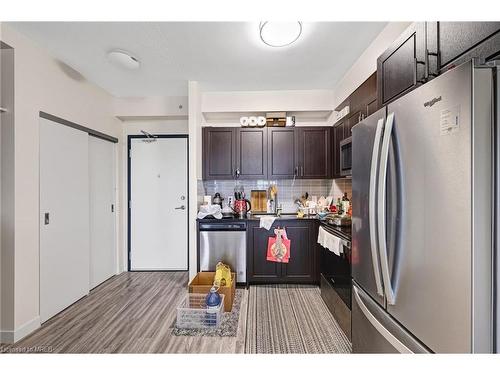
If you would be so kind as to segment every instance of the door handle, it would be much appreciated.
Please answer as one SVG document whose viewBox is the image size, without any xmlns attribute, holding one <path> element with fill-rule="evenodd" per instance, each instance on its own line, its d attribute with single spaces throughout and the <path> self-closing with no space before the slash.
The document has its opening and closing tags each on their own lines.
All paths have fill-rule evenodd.
<svg viewBox="0 0 500 375">
<path fill-rule="evenodd" d="M 45 225 L 49 225 L 50 221 L 49 213 L 47 211 L 44 215 L 44 223 Z"/>
<path fill-rule="evenodd" d="M 393 305 L 395 304 L 395 297 L 392 286 L 390 277 L 388 259 L 386 237 L 386 182 L 389 150 L 391 137 L 394 121 L 394 113 L 390 113 L 387 117 L 382 144 L 379 168 L 379 179 L 377 203 L 378 215 L 377 223 L 378 229 L 378 236 L 380 256 L 380 260 L 385 291 L 388 304 Z"/>
<path fill-rule="evenodd" d="M 382 132 L 384 125 L 384 119 L 379 119 L 377 124 L 375 136 L 372 153 L 370 173 L 369 190 L 369 208 L 368 212 L 369 216 L 369 230 L 371 249 L 372 261 L 377 293 L 383 298 L 383 291 L 379 266 L 378 247 L 376 236 L 377 227 L 376 226 L 376 214 L 375 216 L 376 203 L 377 170 L 379 154 L 380 144 L 382 136 Z"/>
<path fill-rule="evenodd" d="M 182 205 L 178 207 L 175 207 L 175 210 L 185 210 L 186 209 L 185 205 Z"/>
</svg>

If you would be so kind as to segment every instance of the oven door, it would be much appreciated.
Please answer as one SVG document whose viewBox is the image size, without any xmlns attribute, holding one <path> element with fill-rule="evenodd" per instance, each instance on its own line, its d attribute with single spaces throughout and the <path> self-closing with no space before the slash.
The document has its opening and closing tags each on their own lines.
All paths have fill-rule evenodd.
<svg viewBox="0 0 500 375">
<path fill-rule="evenodd" d="M 343 176 L 350 176 L 352 167 L 352 137 L 349 137 L 340 142 L 340 148 L 339 152 L 340 152 L 339 158 L 340 162 L 340 174 Z"/>
<path fill-rule="evenodd" d="M 320 246 L 321 251 L 320 254 L 320 272 L 325 281 L 333 288 L 348 307 L 351 308 L 351 274 L 350 253 L 350 249 L 344 245 L 344 252 L 339 256 L 324 247 Z"/>
</svg>

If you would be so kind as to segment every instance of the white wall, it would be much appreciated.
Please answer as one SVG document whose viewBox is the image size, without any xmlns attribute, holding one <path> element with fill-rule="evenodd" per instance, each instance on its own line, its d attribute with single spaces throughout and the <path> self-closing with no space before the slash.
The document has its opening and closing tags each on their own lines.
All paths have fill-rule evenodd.
<svg viewBox="0 0 500 375">
<path fill-rule="evenodd" d="M 331 110 L 335 93 L 331 90 L 279 90 L 277 91 L 237 91 L 215 92 L 203 92 L 201 99 L 201 110 L 203 113 L 210 112 L 258 112 L 281 111 L 318 111 Z"/>
<path fill-rule="evenodd" d="M 0 211 L 1 215 L 0 228 L 0 332 L 9 332 L 14 330 L 14 290 L 14 266 L 15 262 L 14 253 L 14 223 L 15 219 L 14 202 L 15 193 L 14 180 L 14 135 L 15 131 L 14 122 L 14 81 L 13 77 L 14 61 L 14 54 L 13 49 L 3 47 L 0 51 L 0 106 L 7 110 L 0 114 Z"/>
<path fill-rule="evenodd" d="M 334 104 L 333 109 L 341 103 L 372 74 L 377 70 L 377 59 L 389 46 L 410 24 L 410 22 L 390 22 L 373 41 L 356 61 L 335 87 L 334 90 Z"/>
<path fill-rule="evenodd" d="M 188 98 L 185 96 L 171 96 L 169 97 L 158 97 L 136 98 L 114 98 L 113 103 L 113 112 L 115 116 L 123 120 L 136 120 L 140 121 L 146 118 L 154 119 L 156 118 L 187 119 L 188 111 Z"/>
<path fill-rule="evenodd" d="M 68 74 L 68 68 L 62 66 L 31 41 L 3 23 L 1 35 L 3 41 L 15 48 L 15 203 L 15 278 L 14 325 L 16 339 L 30 332 L 39 325 L 39 111 L 43 111 L 113 136 L 121 139 L 122 131 L 119 121 L 112 115 L 112 97 L 101 89 L 87 82 L 76 74 Z M 121 206 L 120 201 L 117 206 L 119 216 Z M 116 157 L 121 160 L 121 154 Z"/>
<path fill-rule="evenodd" d="M 137 120 L 128 120 L 122 122 L 121 154 L 126 156 L 128 152 L 127 147 L 127 143 L 128 135 L 141 135 L 141 129 L 151 134 L 160 134 L 164 135 L 175 134 L 188 134 L 188 123 L 187 119 L 160 119 L 152 120 L 148 118 L 151 112 L 145 108 L 143 112 L 138 111 L 136 116 Z M 128 248 L 128 242 L 127 231 L 128 223 L 127 210 L 125 209 L 121 218 L 119 225 L 122 228 L 121 233 L 121 242 L 123 245 L 120 249 L 118 260 L 119 264 L 119 272 L 127 271 L 127 266 L 128 256 L 127 252 Z M 127 170 L 128 158 L 124 157 L 121 164 L 122 175 L 121 184 L 123 188 L 121 192 L 121 198 L 122 202 L 128 202 L 127 182 L 128 176 Z M 145 117 L 142 119 L 138 118 Z"/>
<path fill-rule="evenodd" d="M 202 121 L 201 104 L 201 91 L 198 82 L 194 81 L 189 81 L 188 85 L 189 109 L 189 181 L 189 231 L 190 235 L 189 240 L 189 277 L 190 281 L 196 275 L 197 255 L 197 228 L 196 221 L 198 208 L 197 193 L 197 182 L 202 174 L 202 140 L 201 125 Z"/>
</svg>

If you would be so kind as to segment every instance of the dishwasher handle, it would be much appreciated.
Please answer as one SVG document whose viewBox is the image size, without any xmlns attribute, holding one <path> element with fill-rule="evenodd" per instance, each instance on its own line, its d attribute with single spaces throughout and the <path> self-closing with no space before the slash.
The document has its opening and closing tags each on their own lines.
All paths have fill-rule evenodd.
<svg viewBox="0 0 500 375">
<path fill-rule="evenodd" d="M 199 226 L 199 230 L 202 231 L 246 231 L 246 224 L 247 223 L 244 222 L 240 223 L 200 223 Z"/>
</svg>

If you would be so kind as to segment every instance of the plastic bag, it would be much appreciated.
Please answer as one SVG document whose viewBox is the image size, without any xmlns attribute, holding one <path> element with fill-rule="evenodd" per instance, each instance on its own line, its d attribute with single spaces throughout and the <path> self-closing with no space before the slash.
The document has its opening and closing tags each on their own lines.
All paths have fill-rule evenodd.
<svg viewBox="0 0 500 375">
<path fill-rule="evenodd" d="M 214 279 L 214 286 L 220 287 L 227 286 L 231 286 L 232 284 L 232 277 L 231 270 L 229 266 L 221 262 L 219 262 L 216 266 L 216 271 Z"/>
</svg>

